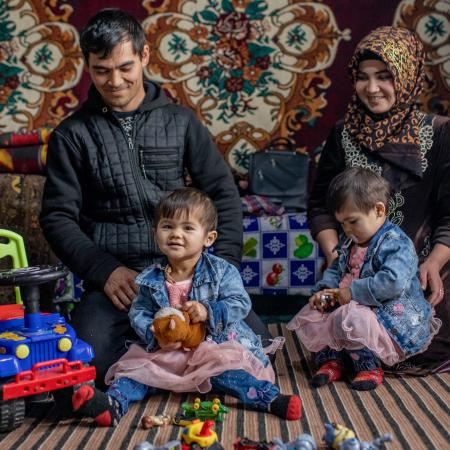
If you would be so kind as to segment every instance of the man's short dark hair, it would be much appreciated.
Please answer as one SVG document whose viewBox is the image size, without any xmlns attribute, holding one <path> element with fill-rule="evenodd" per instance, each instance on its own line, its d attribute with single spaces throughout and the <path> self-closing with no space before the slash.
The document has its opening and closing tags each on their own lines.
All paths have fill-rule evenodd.
<svg viewBox="0 0 450 450">
<path fill-rule="evenodd" d="M 339 212 L 344 206 L 350 202 L 360 211 L 367 213 L 375 206 L 377 202 L 382 202 L 385 206 L 387 211 L 390 194 L 390 187 L 388 182 L 381 176 L 371 170 L 359 167 L 353 167 L 343 171 L 334 178 L 329 185 L 327 197 L 327 207 L 332 214 Z"/>
<path fill-rule="evenodd" d="M 188 187 L 173 191 L 169 196 L 160 201 L 156 208 L 154 218 L 154 227 L 156 228 L 159 222 L 163 218 L 171 219 L 177 217 L 184 216 L 188 217 L 190 213 L 200 210 L 200 223 L 205 227 L 206 233 L 217 229 L 218 216 L 216 208 L 213 202 L 206 194 L 195 188 Z"/>
<path fill-rule="evenodd" d="M 119 9 L 113 8 L 108 8 L 100 11 L 91 18 L 81 32 L 80 39 L 80 45 L 86 62 L 88 65 L 90 52 L 99 55 L 101 59 L 109 56 L 114 48 L 119 44 L 124 42 L 131 41 L 134 53 L 139 54 L 142 58 L 146 37 L 144 31 L 140 23 L 131 15 Z"/>
</svg>

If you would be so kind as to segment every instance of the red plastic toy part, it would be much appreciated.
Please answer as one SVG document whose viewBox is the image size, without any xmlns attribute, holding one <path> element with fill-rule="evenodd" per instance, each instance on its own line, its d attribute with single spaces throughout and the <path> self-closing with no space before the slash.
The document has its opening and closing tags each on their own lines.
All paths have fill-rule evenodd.
<svg viewBox="0 0 450 450">
<path fill-rule="evenodd" d="M 38 363 L 34 364 L 31 370 L 22 372 L 17 374 L 14 382 L 1 385 L 2 400 L 10 400 L 15 398 L 19 398 L 68 387 L 95 379 L 95 367 L 91 366 L 84 367 L 80 361 L 69 362 L 63 358 Z M 43 370 L 46 366 L 47 369 Z"/>
</svg>

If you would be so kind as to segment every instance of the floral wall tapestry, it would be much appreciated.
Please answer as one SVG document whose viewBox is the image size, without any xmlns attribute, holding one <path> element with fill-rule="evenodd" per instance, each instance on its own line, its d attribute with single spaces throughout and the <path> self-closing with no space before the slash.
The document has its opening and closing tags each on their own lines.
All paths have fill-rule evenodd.
<svg viewBox="0 0 450 450">
<path fill-rule="evenodd" d="M 401 25 L 416 31 L 423 43 L 426 53 L 428 77 L 425 92 L 420 101 L 423 110 L 448 115 L 450 98 L 450 0 L 367 0 L 356 2 L 352 0 L 299 1 L 295 0 L 133 0 L 128 2 L 92 0 L 0 0 L 0 133 L 29 131 L 45 127 L 53 127 L 79 107 L 85 98 L 89 83 L 79 45 L 79 31 L 89 17 L 103 7 L 121 7 L 134 15 L 143 24 L 151 49 L 151 58 L 144 75 L 162 84 L 167 93 L 176 101 L 193 109 L 210 131 L 219 149 L 237 177 L 246 178 L 249 154 L 262 149 L 274 137 L 285 137 L 292 141 L 298 151 L 313 155 L 326 137 L 335 121 L 342 116 L 351 92 L 346 66 L 357 42 L 373 28 L 383 25 Z"/>
</svg>

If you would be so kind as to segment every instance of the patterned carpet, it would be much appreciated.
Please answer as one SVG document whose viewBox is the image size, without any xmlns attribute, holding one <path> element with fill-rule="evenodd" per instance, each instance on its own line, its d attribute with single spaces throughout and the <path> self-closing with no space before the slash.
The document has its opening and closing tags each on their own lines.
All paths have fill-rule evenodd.
<svg viewBox="0 0 450 450">
<path fill-rule="evenodd" d="M 319 443 L 324 432 L 323 422 L 332 421 L 352 427 L 360 439 L 369 440 L 380 434 L 391 433 L 395 440 L 387 445 L 387 449 L 420 450 L 442 450 L 448 447 L 450 440 L 450 373 L 420 378 L 388 378 L 383 385 L 373 392 L 357 392 L 349 389 L 344 382 L 316 390 L 311 389 L 308 382 L 312 369 L 309 354 L 300 347 L 297 339 L 281 325 L 271 324 L 270 328 L 273 334 L 285 335 L 286 345 L 277 357 L 278 382 L 283 392 L 301 393 L 304 409 L 303 418 L 297 422 L 285 422 L 272 416 L 242 409 L 235 399 L 226 397 L 225 403 L 232 408 L 224 423 L 216 427 L 225 450 L 232 450 L 235 436 L 246 436 L 253 439 L 269 439 L 275 436 L 288 440 L 303 432 L 311 433 Z M 146 440 L 158 444 L 177 437 L 179 428 L 174 426 L 145 430 L 140 427 L 140 419 L 145 414 L 158 414 L 164 411 L 170 414 L 178 413 L 180 403 L 187 400 L 192 401 L 195 395 L 161 395 L 148 402 L 134 405 L 117 428 L 97 429 L 86 420 L 63 419 L 51 405 L 33 406 L 23 426 L 11 433 L 0 435 L 0 448 L 18 450 L 45 449 L 109 449 L 132 449 L 136 444 Z"/>
</svg>

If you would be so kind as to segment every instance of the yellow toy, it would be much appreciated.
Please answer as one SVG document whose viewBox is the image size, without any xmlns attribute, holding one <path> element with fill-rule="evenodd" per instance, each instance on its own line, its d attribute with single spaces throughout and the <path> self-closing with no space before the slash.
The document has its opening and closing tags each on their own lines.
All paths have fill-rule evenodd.
<svg viewBox="0 0 450 450">
<path fill-rule="evenodd" d="M 191 424 L 186 426 L 183 430 L 181 434 L 181 438 L 186 444 L 190 444 L 195 443 L 202 448 L 208 447 L 218 440 L 217 433 L 213 430 L 214 424 L 214 420 L 207 420 L 203 422 L 197 419 L 194 419 Z"/>
<path fill-rule="evenodd" d="M 326 432 L 324 439 L 325 443 L 333 449 L 335 450 L 339 450 L 343 442 L 348 439 L 355 438 L 356 436 L 353 430 L 343 426 L 335 423 L 330 424 L 326 423 L 324 424 Z"/>
<path fill-rule="evenodd" d="M 159 344 L 166 344 L 170 343 L 181 342 L 183 348 L 187 350 L 197 347 L 205 338 L 205 325 L 203 322 L 195 323 L 191 323 L 190 317 L 188 313 L 172 307 L 166 307 L 158 311 L 155 316 L 151 329 Z"/>
</svg>

